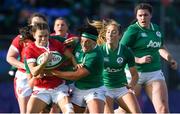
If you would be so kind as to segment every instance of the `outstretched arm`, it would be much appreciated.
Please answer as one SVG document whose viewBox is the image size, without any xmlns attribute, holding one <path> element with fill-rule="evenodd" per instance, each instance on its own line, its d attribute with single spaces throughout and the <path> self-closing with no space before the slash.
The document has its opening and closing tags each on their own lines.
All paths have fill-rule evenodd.
<svg viewBox="0 0 180 114">
<path fill-rule="evenodd" d="M 69 80 L 77 80 L 90 74 L 90 73 L 86 68 L 82 67 L 83 68 L 79 68 L 75 71 L 70 71 L 64 72 L 56 70 L 51 71 L 52 75 L 56 76 L 57 77 Z"/>
</svg>

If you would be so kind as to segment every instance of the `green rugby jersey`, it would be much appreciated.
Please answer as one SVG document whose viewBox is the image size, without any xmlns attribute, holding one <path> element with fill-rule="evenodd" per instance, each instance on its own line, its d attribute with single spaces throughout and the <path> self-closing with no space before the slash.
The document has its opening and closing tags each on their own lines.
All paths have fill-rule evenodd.
<svg viewBox="0 0 180 114">
<path fill-rule="evenodd" d="M 137 70 L 140 72 L 148 72 L 155 71 L 161 69 L 160 55 L 158 51 L 163 44 L 163 39 L 164 37 L 161 31 L 160 30 L 159 26 L 155 25 L 157 24 L 150 24 L 150 29 L 147 29 L 140 26 L 138 22 L 136 22 L 128 27 L 128 28 L 125 32 L 120 42 L 120 43 L 125 45 L 131 48 L 134 53 L 134 56 L 137 57 L 141 57 L 146 55 L 150 55 L 152 56 L 152 60 L 151 63 L 140 64 L 136 64 Z"/>
<path fill-rule="evenodd" d="M 125 75 L 125 71 L 124 70 L 127 63 L 129 67 L 131 67 L 135 66 L 135 62 L 134 57 L 132 53 L 127 47 L 120 44 L 119 43 L 118 48 L 113 51 L 113 50 L 108 49 L 107 44 L 105 44 L 101 46 L 101 48 L 103 53 L 104 59 L 104 64 L 103 77 L 104 85 L 109 88 L 119 88 L 124 86 L 124 84 L 127 84 L 127 80 Z"/>
<path fill-rule="evenodd" d="M 78 64 L 83 63 L 85 68 L 91 73 L 87 76 L 80 79 L 76 81 L 75 82 L 75 86 L 80 89 L 85 89 L 83 90 L 88 89 L 95 88 L 99 87 L 103 85 L 102 75 L 103 67 L 104 63 L 103 65 L 103 56 L 101 51 L 99 47 L 100 46 L 95 46 L 97 47 L 89 52 L 85 53 L 84 53 L 81 48 L 81 45 L 77 45 L 79 46 L 75 49 L 75 57 L 78 63 Z"/>
</svg>

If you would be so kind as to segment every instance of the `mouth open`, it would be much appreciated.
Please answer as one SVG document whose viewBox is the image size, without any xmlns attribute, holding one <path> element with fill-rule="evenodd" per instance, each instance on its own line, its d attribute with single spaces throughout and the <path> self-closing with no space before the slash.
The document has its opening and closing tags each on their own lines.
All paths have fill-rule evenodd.
<svg viewBox="0 0 180 114">
<path fill-rule="evenodd" d="M 145 24 L 146 24 L 146 21 L 143 21 L 140 23 Z"/>
</svg>

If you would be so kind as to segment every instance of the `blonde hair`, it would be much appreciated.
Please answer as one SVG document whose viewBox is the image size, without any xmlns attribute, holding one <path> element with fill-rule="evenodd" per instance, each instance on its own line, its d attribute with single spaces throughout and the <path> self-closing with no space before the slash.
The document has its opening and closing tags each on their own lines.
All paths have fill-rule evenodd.
<svg viewBox="0 0 180 114">
<path fill-rule="evenodd" d="M 116 26 L 121 37 L 122 33 L 122 28 L 120 24 L 116 21 L 112 19 L 110 19 L 107 23 L 106 28 L 111 25 L 112 25 Z"/>
<path fill-rule="evenodd" d="M 100 21 L 102 20 L 92 20 L 91 22 L 87 19 L 88 24 L 92 25 L 92 26 L 96 27 L 97 31 L 98 31 L 98 35 L 97 44 L 100 45 L 104 44 L 106 42 L 105 38 L 106 28 L 106 24 L 107 24 L 105 20 Z"/>
<path fill-rule="evenodd" d="M 107 24 L 107 26 L 110 25 L 115 25 L 119 27 L 120 25 L 118 22 L 112 19 L 110 19 Z"/>
<path fill-rule="evenodd" d="M 104 20 L 100 21 L 102 20 L 92 20 L 91 22 L 87 19 L 88 24 L 92 25 L 92 26 L 96 27 L 97 31 L 98 31 L 98 35 L 97 44 L 100 45 L 104 44 L 106 41 L 106 31 L 108 26 L 111 25 L 117 26 L 118 30 L 119 30 L 119 34 L 122 34 L 122 29 L 120 24 L 116 21 L 112 19 L 108 19 Z"/>
</svg>

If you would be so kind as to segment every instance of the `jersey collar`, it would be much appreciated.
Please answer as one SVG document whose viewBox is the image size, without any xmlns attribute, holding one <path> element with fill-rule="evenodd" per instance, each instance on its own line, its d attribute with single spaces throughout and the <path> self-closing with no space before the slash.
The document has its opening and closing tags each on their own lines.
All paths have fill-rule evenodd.
<svg viewBox="0 0 180 114">
<path fill-rule="evenodd" d="M 38 48 L 42 48 L 49 52 L 50 48 L 49 50 L 49 41 L 48 39 L 47 46 L 40 46 L 35 43 L 35 44 Z"/>
<path fill-rule="evenodd" d="M 121 46 L 122 45 L 118 44 L 118 50 L 117 55 L 119 55 L 120 54 Z M 107 55 L 109 55 L 109 51 L 107 43 L 106 44 L 106 51 Z"/>
<path fill-rule="evenodd" d="M 140 26 L 138 22 L 136 22 L 136 24 L 140 29 L 145 30 L 153 30 L 154 32 L 155 29 L 152 23 L 150 23 L 150 29 L 147 29 Z"/>
</svg>

